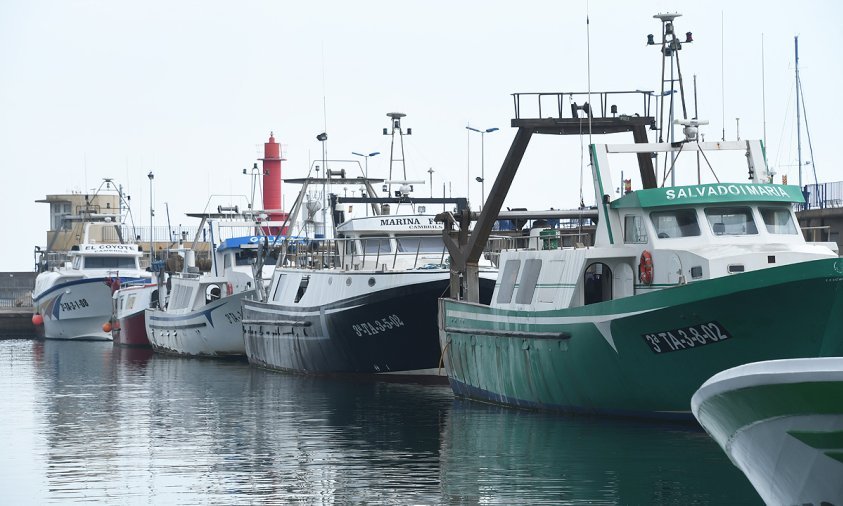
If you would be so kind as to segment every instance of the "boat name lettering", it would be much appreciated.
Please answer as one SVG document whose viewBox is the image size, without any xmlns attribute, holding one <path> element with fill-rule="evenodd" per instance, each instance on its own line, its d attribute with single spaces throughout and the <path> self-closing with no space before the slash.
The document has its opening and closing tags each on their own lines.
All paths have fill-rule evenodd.
<svg viewBox="0 0 843 506">
<path fill-rule="evenodd" d="M 227 319 L 228 323 L 236 323 L 241 322 L 242 318 L 242 314 L 240 310 L 235 312 L 229 312 L 224 314 L 224 317 Z"/>
<path fill-rule="evenodd" d="M 380 218 L 380 226 L 406 226 L 410 229 L 438 229 L 442 228 L 442 225 L 438 223 L 432 218 L 402 217 L 404 218 Z"/>
<path fill-rule="evenodd" d="M 369 336 L 376 335 L 391 329 L 404 326 L 404 322 L 397 315 L 393 314 L 380 319 L 367 322 L 364 322 L 352 325 L 352 330 L 359 336 L 365 335 Z"/>
<path fill-rule="evenodd" d="M 135 249 L 134 245 L 118 244 L 102 244 L 90 245 L 91 244 L 83 246 L 85 251 L 134 251 Z"/>
<path fill-rule="evenodd" d="M 90 306 L 86 299 L 82 298 L 74 301 L 61 302 L 60 306 L 62 311 L 71 311 L 84 308 Z"/>
<path fill-rule="evenodd" d="M 732 195 L 739 196 L 758 196 L 789 197 L 787 191 L 783 188 L 771 185 L 745 184 L 731 184 L 729 185 L 722 185 L 702 186 L 670 189 L 666 190 L 666 198 L 670 200 L 687 199 L 703 197 Z"/>
<path fill-rule="evenodd" d="M 658 354 L 689 349 L 713 343 L 721 342 L 732 337 L 718 321 L 709 322 L 671 330 L 645 334 L 641 336 L 654 353 Z"/>
</svg>

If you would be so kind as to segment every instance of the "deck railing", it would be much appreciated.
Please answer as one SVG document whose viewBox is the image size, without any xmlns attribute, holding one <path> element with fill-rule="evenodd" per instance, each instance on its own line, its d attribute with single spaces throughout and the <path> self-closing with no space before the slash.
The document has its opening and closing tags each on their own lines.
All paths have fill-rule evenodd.
<svg viewBox="0 0 843 506">
<path fill-rule="evenodd" d="M 826 183 L 805 185 L 802 192 L 807 202 L 800 208 L 805 210 L 812 209 L 838 208 L 843 207 L 843 181 Z"/>
<path fill-rule="evenodd" d="M 650 116 L 651 102 L 654 95 L 652 91 L 635 90 L 635 91 L 573 92 L 547 92 L 513 93 L 515 120 L 532 119 L 554 119 L 577 118 L 581 116 L 596 118 L 608 118 L 625 114 L 639 114 L 643 112 L 643 116 Z M 589 104 L 585 109 L 583 104 Z"/>
</svg>

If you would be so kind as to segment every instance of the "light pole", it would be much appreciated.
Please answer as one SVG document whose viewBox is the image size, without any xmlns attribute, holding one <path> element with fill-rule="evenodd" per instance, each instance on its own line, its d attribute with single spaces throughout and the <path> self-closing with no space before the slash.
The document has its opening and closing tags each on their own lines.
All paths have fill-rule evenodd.
<svg viewBox="0 0 843 506">
<path fill-rule="evenodd" d="M 432 181 L 434 170 L 432 167 L 430 167 L 427 172 L 429 173 L 430 177 L 430 196 L 432 199 L 433 195 L 433 183 Z"/>
<path fill-rule="evenodd" d="M 481 202 L 480 209 L 482 210 L 484 203 L 485 194 L 485 190 L 484 159 L 484 141 L 485 133 L 490 133 L 500 130 L 496 127 L 488 128 L 484 130 L 478 129 L 472 127 L 467 125 L 466 129 L 470 131 L 480 133 L 481 135 L 481 176 L 475 179 L 481 183 Z"/>
<path fill-rule="evenodd" d="M 365 162 L 365 170 L 364 175 L 368 180 L 368 158 L 376 156 L 380 154 L 380 152 L 372 152 L 368 154 L 365 154 L 356 152 L 352 152 L 353 155 L 359 156 L 364 158 Z"/>
<path fill-rule="evenodd" d="M 325 218 L 327 198 L 327 174 L 328 176 L 327 157 L 326 142 L 328 138 L 326 131 L 316 135 L 317 140 L 321 142 L 322 148 L 322 163 L 324 172 L 322 194 L 322 236 L 321 238 L 325 238 L 325 228 L 326 222 Z M 314 235 L 318 238 L 318 236 L 314 231 Z"/>
<path fill-rule="evenodd" d="M 153 244 L 153 229 L 154 231 L 153 222 L 154 213 L 153 196 L 153 185 L 154 175 L 152 171 L 148 172 L 148 176 L 150 183 L 150 254 L 150 273 L 153 269 L 153 251 L 154 253 Z"/>
</svg>

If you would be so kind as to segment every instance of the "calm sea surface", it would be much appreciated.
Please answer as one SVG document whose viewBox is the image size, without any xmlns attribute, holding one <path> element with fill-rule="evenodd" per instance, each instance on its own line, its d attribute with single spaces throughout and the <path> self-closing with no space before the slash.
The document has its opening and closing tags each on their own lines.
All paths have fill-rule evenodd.
<svg viewBox="0 0 843 506">
<path fill-rule="evenodd" d="M 0 340 L 0 504 L 32 504 L 81 502 L 161 504 L 241 504 L 246 503 L 375 504 L 761 504 L 751 485 L 704 432 L 692 427 L 525 412 L 454 399 L 449 387 L 292 376 L 257 369 L 244 362 L 172 358 L 141 350 L 116 348 L 110 343 L 25 340 Z"/>
</svg>

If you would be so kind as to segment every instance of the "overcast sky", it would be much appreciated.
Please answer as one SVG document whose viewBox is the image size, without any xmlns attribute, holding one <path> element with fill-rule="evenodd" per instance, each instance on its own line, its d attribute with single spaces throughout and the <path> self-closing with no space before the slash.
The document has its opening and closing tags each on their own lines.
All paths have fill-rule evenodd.
<svg viewBox="0 0 843 506">
<path fill-rule="evenodd" d="M 91 190 L 106 176 L 121 182 L 132 197 L 135 225 L 149 226 L 149 171 L 154 172 L 156 225 L 165 225 L 164 203 L 168 203 L 172 224 L 197 225 L 183 214 L 202 210 L 211 194 L 249 194 L 251 181 L 241 173 L 259 157 L 271 130 L 284 146 L 284 177 L 302 177 L 322 152 L 315 135 L 327 130 L 328 159 L 352 159 L 351 151 L 383 153 L 369 160 L 370 177 L 387 176 L 389 139 L 381 134 L 391 110 L 408 114 L 403 125 L 414 130 L 405 140 L 408 178 L 429 180 L 428 169 L 433 168 L 434 193 L 441 196 L 443 183 L 455 197 L 469 192 L 472 203 L 480 203 L 480 135 L 469 137 L 465 126 L 501 129 L 485 136 L 485 171 L 487 192 L 514 136 L 512 92 L 588 91 L 589 42 L 591 90 L 659 90 L 661 59 L 657 48 L 645 46 L 647 33 L 660 34 L 661 24 L 651 16 L 661 12 L 679 12 L 677 32 L 693 31 L 695 43 L 682 46 L 681 63 L 691 108 L 693 75 L 697 75 L 699 117 L 710 120 L 706 139 L 735 138 L 738 116 L 741 138 L 761 138 L 766 130 L 768 161 L 797 184 L 793 38 L 799 34 L 801 75 L 818 181 L 843 181 L 838 156 L 834 156 L 839 83 L 843 82 L 843 3 L 837 1 L 769 2 L 563 1 L 286 2 L 278 1 L 142 1 L 6 0 L 0 3 L 0 202 L 6 246 L 0 258 L 0 271 L 32 270 L 34 245 L 46 246 L 49 206 L 33 202 L 49 194 Z M 581 166 L 580 138 L 539 137 L 532 141 L 505 205 L 535 209 L 577 207 Z M 284 186 L 284 202 L 292 204 L 297 187 Z M 803 128 L 803 159 L 811 158 Z M 631 142 L 631 137 L 615 136 L 610 142 Z M 590 185 L 585 191 L 586 203 L 594 202 Z M 813 172 L 803 173 L 804 183 L 813 183 Z M 766 123 L 761 90 L 766 94 Z"/>
</svg>

